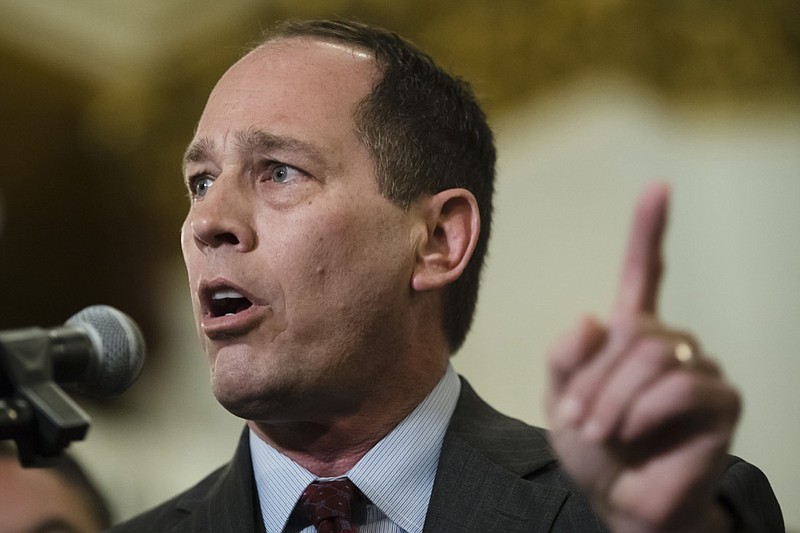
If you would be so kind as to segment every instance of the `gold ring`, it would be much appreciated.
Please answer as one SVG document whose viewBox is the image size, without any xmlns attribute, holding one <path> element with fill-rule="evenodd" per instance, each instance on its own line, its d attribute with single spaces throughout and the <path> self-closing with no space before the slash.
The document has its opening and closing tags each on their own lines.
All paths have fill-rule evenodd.
<svg viewBox="0 0 800 533">
<path fill-rule="evenodd" d="M 673 355 L 683 368 L 688 369 L 694 369 L 699 366 L 701 357 L 697 350 L 689 342 L 683 341 L 675 345 L 673 351 Z"/>
</svg>

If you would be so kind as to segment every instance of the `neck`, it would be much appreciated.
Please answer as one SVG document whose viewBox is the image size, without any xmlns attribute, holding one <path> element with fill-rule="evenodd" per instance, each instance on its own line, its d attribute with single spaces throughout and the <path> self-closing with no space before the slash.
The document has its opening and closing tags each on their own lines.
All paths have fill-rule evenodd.
<svg viewBox="0 0 800 533">
<path fill-rule="evenodd" d="M 406 383 L 402 386 L 388 387 L 379 398 L 373 398 L 357 412 L 325 419 L 281 421 L 277 422 L 248 421 L 248 425 L 259 438 L 318 477 L 334 477 L 344 475 L 373 447 L 388 434 L 419 405 L 438 383 L 446 371 L 447 360 L 440 368 L 426 373 L 425 380 L 419 380 L 410 386 L 407 381 L 398 379 L 397 383 Z"/>
</svg>

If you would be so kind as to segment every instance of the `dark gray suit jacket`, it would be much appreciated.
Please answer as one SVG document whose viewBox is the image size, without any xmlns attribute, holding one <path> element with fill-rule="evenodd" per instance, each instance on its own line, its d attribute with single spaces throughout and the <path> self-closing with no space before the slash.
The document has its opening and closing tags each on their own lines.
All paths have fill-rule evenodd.
<svg viewBox="0 0 800 533">
<path fill-rule="evenodd" d="M 590 532 L 607 530 L 590 508 L 588 502 L 560 468 L 547 441 L 546 432 L 500 414 L 480 399 L 466 381 L 462 381 L 462 392 L 445 438 L 424 530 L 429 533 L 544 532 Z M 248 533 L 262 532 L 263 528 L 253 476 L 247 434 L 245 430 L 232 461 L 184 493 L 146 513 L 114 528 L 113 532 L 225 532 Z M 780 509 L 766 477 L 755 467 L 733 456 L 720 485 L 720 501 L 731 510 L 743 531 L 784 532 Z"/>
</svg>

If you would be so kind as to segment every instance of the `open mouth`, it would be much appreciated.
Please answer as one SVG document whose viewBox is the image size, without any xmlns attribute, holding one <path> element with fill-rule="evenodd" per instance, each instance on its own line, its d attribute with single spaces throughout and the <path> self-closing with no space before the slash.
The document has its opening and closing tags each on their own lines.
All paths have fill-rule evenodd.
<svg viewBox="0 0 800 533">
<path fill-rule="evenodd" d="M 251 301 L 236 290 L 229 288 L 218 288 L 207 292 L 206 305 L 209 315 L 213 317 L 232 316 L 249 308 L 253 305 Z"/>
</svg>

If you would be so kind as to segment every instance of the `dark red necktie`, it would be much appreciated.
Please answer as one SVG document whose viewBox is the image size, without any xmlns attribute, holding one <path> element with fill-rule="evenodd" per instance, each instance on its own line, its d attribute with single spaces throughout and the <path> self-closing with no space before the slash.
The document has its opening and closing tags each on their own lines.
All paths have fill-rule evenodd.
<svg viewBox="0 0 800 533">
<path fill-rule="evenodd" d="M 314 481 L 304 491 L 300 500 L 309 518 L 319 533 L 356 533 L 356 529 L 351 520 L 351 504 L 359 499 L 360 493 L 353 483 L 346 478 L 329 481 Z"/>
</svg>

